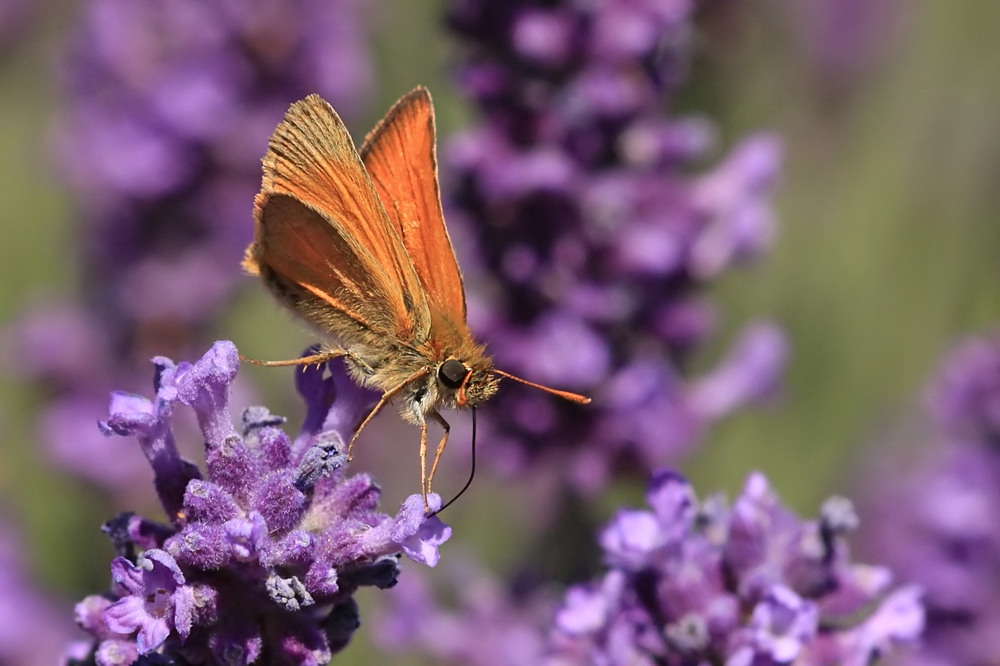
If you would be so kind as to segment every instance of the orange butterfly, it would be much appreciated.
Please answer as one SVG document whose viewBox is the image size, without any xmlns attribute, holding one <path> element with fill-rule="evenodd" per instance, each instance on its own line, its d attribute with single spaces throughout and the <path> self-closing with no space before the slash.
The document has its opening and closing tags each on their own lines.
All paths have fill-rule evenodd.
<svg viewBox="0 0 1000 666">
<path fill-rule="evenodd" d="M 474 407 L 494 395 L 503 376 L 581 404 L 590 403 L 587 397 L 538 385 L 493 368 L 492 361 L 468 329 L 463 281 L 444 222 L 438 182 L 433 108 L 429 92 L 420 86 L 399 100 L 366 138 L 359 155 L 342 120 L 328 103 L 315 94 L 293 104 L 271 137 L 263 162 L 262 188 L 255 199 L 255 238 L 244 254 L 243 269 L 260 277 L 278 300 L 313 326 L 332 346 L 318 354 L 289 361 L 256 362 L 263 365 L 312 364 L 343 356 L 353 378 L 361 385 L 383 392 L 380 400 L 357 427 L 348 447 L 348 458 L 360 433 L 385 404 L 397 399 L 402 418 L 421 427 L 420 449 L 421 485 L 426 509 L 430 487 L 451 428 L 438 411 L 440 407 Z M 428 417 L 444 428 L 428 475 L 426 465 Z"/>
</svg>

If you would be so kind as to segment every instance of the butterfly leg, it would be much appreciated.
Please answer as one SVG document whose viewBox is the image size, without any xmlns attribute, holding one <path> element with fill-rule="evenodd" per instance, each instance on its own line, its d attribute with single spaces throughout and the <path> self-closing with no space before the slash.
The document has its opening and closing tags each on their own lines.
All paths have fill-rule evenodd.
<svg viewBox="0 0 1000 666">
<path fill-rule="evenodd" d="M 383 407 L 388 404 L 394 394 L 390 392 L 383 395 L 378 402 L 368 413 L 356 428 L 348 444 L 347 455 L 348 462 L 352 461 L 353 453 L 353 449 L 356 441 L 363 430 Z"/>
<path fill-rule="evenodd" d="M 260 366 L 265 366 L 269 367 L 299 365 L 306 366 L 314 364 L 318 365 L 331 360 L 350 355 L 346 350 L 330 350 L 332 351 L 323 352 L 294 359 L 271 361 L 265 361 L 248 358 L 240 354 L 239 357 L 241 361 Z"/>
<path fill-rule="evenodd" d="M 425 511 L 426 514 L 430 511 L 427 498 L 429 490 L 428 480 L 426 474 L 427 431 L 427 422 L 421 424 L 421 432 L 419 452 L 421 479 L 421 487 Z"/>
<path fill-rule="evenodd" d="M 430 474 L 427 478 L 425 493 L 425 506 L 426 504 L 426 496 L 431 493 L 432 484 L 439 462 L 448 440 L 450 432 L 450 425 L 436 410 L 429 412 L 429 415 L 443 427 L 444 431 L 442 436 L 438 444 L 434 459 L 431 467 Z"/>
<path fill-rule="evenodd" d="M 415 380 L 425 375 L 429 372 L 429 368 L 422 368 L 394 387 L 383 394 L 376 405 L 370 410 L 368 414 L 357 427 L 348 445 L 348 452 L 347 450 L 348 461 L 352 460 L 352 453 L 354 445 L 361 432 L 381 409 L 386 405 L 398 394 Z M 426 425 L 424 425 L 424 439 L 426 439 Z"/>
</svg>

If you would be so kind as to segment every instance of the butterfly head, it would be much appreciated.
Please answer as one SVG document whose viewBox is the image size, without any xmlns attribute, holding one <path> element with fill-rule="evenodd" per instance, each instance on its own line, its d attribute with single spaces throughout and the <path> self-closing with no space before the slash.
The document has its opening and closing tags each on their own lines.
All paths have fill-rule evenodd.
<svg viewBox="0 0 1000 666">
<path fill-rule="evenodd" d="M 455 404 L 459 407 L 472 407 L 487 400 L 495 394 L 498 388 L 499 379 L 493 372 L 487 361 L 481 368 L 478 363 L 467 364 L 455 358 L 451 358 L 441 363 L 437 370 L 437 379 L 445 388 L 454 391 Z"/>
</svg>

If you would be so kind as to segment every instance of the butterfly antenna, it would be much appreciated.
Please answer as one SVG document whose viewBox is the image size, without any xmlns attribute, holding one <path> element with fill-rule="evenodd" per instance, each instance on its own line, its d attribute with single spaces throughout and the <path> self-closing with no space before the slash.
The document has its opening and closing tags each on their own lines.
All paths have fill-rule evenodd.
<svg viewBox="0 0 1000 666">
<path fill-rule="evenodd" d="M 540 390 L 572 402 L 579 404 L 589 404 L 592 400 L 585 396 L 567 391 L 563 391 L 535 383 L 497 369 L 493 369 L 492 372 L 501 376 Z"/>
<path fill-rule="evenodd" d="M 436 516 L 453 504 L 457 499 L 463 495 L 470 486 L 475 476 L 476 464 L 476 407 L 471 407 L 472 417 L 472 426 L 471 465 L 470 474 L 465 484 L 457 494 L 440 508 L 427 516 L 428 518 Z"/>
</svg>

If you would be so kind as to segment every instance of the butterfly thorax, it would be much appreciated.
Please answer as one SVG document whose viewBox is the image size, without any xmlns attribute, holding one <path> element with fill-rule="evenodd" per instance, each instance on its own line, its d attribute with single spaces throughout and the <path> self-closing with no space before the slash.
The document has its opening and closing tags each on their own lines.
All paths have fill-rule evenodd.
<svg viewBox="0 0 1000 666">
<path fill-rule="evenodd" d="M 487 400 L 497 392 L 499 379 L 493 372 L 492 362 L 482 346 L 473 343 L 452 349 L 429 349 L 427 344 L 416 348 L 406 345 L 393 345 L 391 349 L 381 348 L 379 352 L 371 353 L 377 347 L 369 345 L 344 345 L 350 353 L 346 358 L 348 368 L 352 376 L 359 384 L 386 394 L 393 393 L 392 401 L 397 404 L 404 419 L 412 423 L 421 424 L 425 422 L 427 413 L 435 409 L 472 407 Z"/>
</svg>

